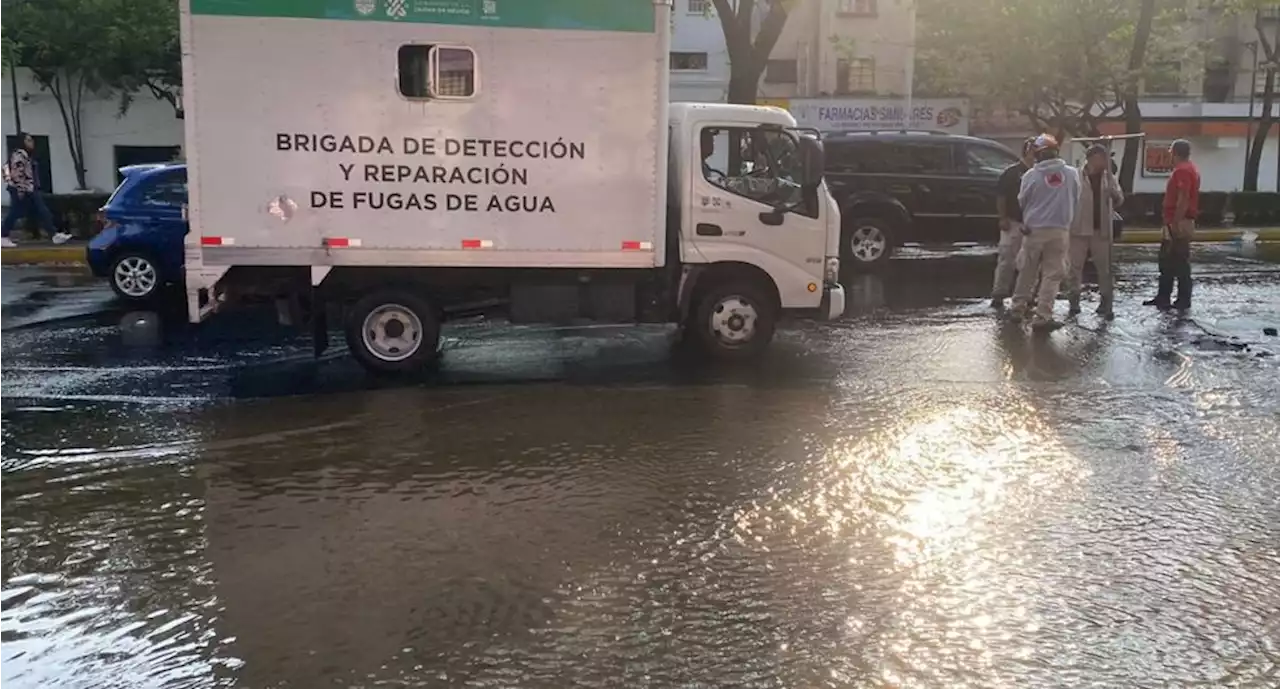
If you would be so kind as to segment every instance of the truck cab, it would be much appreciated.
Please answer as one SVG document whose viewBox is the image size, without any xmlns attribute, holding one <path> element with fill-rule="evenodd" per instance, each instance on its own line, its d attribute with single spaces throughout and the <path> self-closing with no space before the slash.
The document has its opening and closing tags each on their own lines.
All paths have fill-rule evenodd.
<svg viewBox="0 0 1280 689">
<path fill-rule="evenodd" d="M 822 178 L 822 145 L 815 133 L 799 130 L 791 114 L 779 108 L 741 105 L 677 103 L 670 105 L 668 203 L 679 228 L 679 261 L 687 272 L 733 272 L 756 277 L 774 292 L 769 297 L 780 311 L 805 311 L 824 319 L 838 318 L 844 311 L 844 293 L 839 281 L 840 213 Z"/>
</svg>

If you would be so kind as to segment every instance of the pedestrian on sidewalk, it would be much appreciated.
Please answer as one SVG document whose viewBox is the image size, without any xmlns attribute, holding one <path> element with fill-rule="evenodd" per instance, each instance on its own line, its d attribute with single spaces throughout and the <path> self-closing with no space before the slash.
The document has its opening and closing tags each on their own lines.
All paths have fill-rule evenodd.
<svg viewBox="0 0 1280 689">
<path fill-rule="evenodd" d="M 1018 274 L 1014 299 L 1015 316 L 1021 317 L 1025 315 L 1039 273 L 1040 283 L 1032 326 L 1034 330 L 1052 330 L 1060 325 L 1053 318 L 1054 302 L 1065 271 L 1070 229 L 1080 202 L 1080 178 L 1078 170 L 1060 158 L 1058 141 L 1047 133 L 1035 138 L 1032 148 L 1035 164 L 1022 178 L 1019 199 L 1023 214 L 1023 249 L 1026 265 Z"/>
<path fill-rule="evenodd" d="M 997 183 L 997 210 L 1000 232 L 996 266 L 991 296 L 991 307 L 1002 308 L 1006 298 L 1012 296 L 1018 256 L 1022 246 L 1023 235 L 1022 231 L 1023 217 L 1021 206 L 1018 198 L 1022 177 L 1034 163 L 1031 150 L 1035 138 L 1031 137 L 1023 142 L 1020 159 L 1006 168 L 1001 174 Z"/>
<path fill-rule="evenodd" d="M 56 230 L 53 217 L 44 200 L 40 188 L 37 164 L 32 155 L 35 150 L 35 140 L 28 134 L 19 134 L 20 145 L 11 155 L 5 169 L 5 181 L 10 203 L 9 209 L 3 218 L 1 246 L 8 248 L 16 246 L 10 236 L 12 230 L 18 219 L 22 218 L 30 222 L 34 219 L 40 228 L 45 230 L 54 244 L 63 244 L 71 238 L 70 234 Z"/>
<path fill-rule="evenodd" d="M 1184 310 L 1191 307 L 1192 285 L 1190 254 L 1199 207 L 1200 175 L 1196 166 L 1190 161 L 1191 147 L 1188 141 L 1180 139 L 1172 143 L 1170 149 L 1174 162 L 1174 168 L 1167 185 L 1163 203 L 1163 226 L 1159 258 L 1159 278 L 1157 295 L 1143 304 L 1165 310 L 1171 308 Z M 1171 303 L 1175 279 L 1177 283 L 1177 298 Z"/>
<path fill-rule="evenodd" d="M 1085 162 L 1081 169 L 1082 179 L 1080 205 L 1071 229 L 1067 283 L 1069 306 L 1068 316 L 1080 314 L 1080 299 L 1086 258 L 1091 258 L 1097 272 L 1100 297 L 1097 313 L 1107 319 L 1113 318 L 1114 283 L 1112 268 L 1113 216 L 1115 206 L 1123 202 L 1124 197 L 1117 179 L 1110 169 L 1107 148 L 1096 143 L 1087 149 Z"/>
</svg>

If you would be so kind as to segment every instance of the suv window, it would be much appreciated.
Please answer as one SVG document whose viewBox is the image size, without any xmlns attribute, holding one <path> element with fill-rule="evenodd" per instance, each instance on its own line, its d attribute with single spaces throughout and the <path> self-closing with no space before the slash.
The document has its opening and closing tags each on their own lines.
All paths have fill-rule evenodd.
<svg viewBox="0 0 1280 689">
<path fill-rule="evenodd" d="M 1017 162 L 1017 158 L 1012 153 L 997 147 L 972 144 L 966 144 L 964 157 L 966 172 L 970 175 L 993 177 L 997 177 L 1008 167 Z"/>
<path fill-rule="evenodd" d="M 187 173 L 185 168 L 156 174 L 144 182 L 139 197 L 141 204 L 151 206 L 180 206 L 187 202 Z"/>
<path fill-rule="evenodd" d="M 868 139 L 866 140 L 827 142 L 827 167 L 830 172 L 853 174 L 921 174 L 940 175 L 953 173 L 951 144 L 944 142 L 889 141 Z"/>
</svg>

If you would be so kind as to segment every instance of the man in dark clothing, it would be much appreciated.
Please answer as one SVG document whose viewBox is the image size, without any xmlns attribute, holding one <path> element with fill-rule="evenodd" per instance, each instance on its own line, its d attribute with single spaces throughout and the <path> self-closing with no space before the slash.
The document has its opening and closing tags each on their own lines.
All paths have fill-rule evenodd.
<svg viewBox="0 0 1280 689">
<path fill-rule="evenodd" d="M 1006 298 L 1012 295 L 1017 259 L 1022 243 L 1022 211 L 1018 198 L 1022 177 L 1033 163 L 1030 151 L 1034 137 L 1023 142 L 1020 160 L 1006 168 L 1000 176 L 997 185 L 997 211 L 1001 233 L 998 248 L 997 263 L 991 297 L 991 307 L 996 308 L 1002 307 Z"/>
<path fill-rule="evenodd" d="M 1195 221 L 1198 216 L 1199 204 L 1200 176 L 1197 168 L 1190 160 L 1191 149 L 1188 140 L 1177 140 L 1169 147 L 1175 164 L 1167 185 L 1163 203 L 1163 233 L 1159 256 L 1159 283 L 1157 295 L 1143 304 L 1164 309 L 1189 309 L 1191 305 L 1192 284 L 1190 260 L 1191 243 L 1195 233 Z M 1175 280 L 1177 284 L 1177 299 L 1170 304 Z"/>
<path fill-rule="evenodd" d="M 18 219 L 33 220 L 48 233 L 54 244 L 61 244 L 72 238 L 70 234 L 55 230 L 53 216 L 46 204 L 40 189 L 38 168 L 33 155 L 36 149 L 34 138 L 27 134 L 19 133 L 18 138 L 20 145 L 11 155 L 5 169 L 5 181 L 10 203 L 9 209 L 3 219 L 1 246 L 8 248 L 16 246 L 10 236 Z"/>
</svg>

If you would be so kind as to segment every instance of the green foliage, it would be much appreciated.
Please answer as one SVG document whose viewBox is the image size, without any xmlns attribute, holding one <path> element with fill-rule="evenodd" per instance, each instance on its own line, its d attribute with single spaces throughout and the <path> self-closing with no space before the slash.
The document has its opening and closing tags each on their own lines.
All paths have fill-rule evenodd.
<svg viewBox="0 0 1280 689">
<path fill-rule="evenodd" d="M 1119 111 L 1126 88 L 1173 62 L 1186 60 L 1199 46 L 1186 35 L 1187 18 L 1179 3 L 1163 3 L 1156 17 L 1143 68 L 1134 74 L 1128 66 L 1141 4 L 1141 0 L 979 0 L 919 0 L 918 11 L 917 89 L 932 95 L 966 95 L 984 103 L 1002 106 L 1025 114 L 1036 128 L 1059 133 L 1094 134 L 1099 117 Z"/>
</svg>

